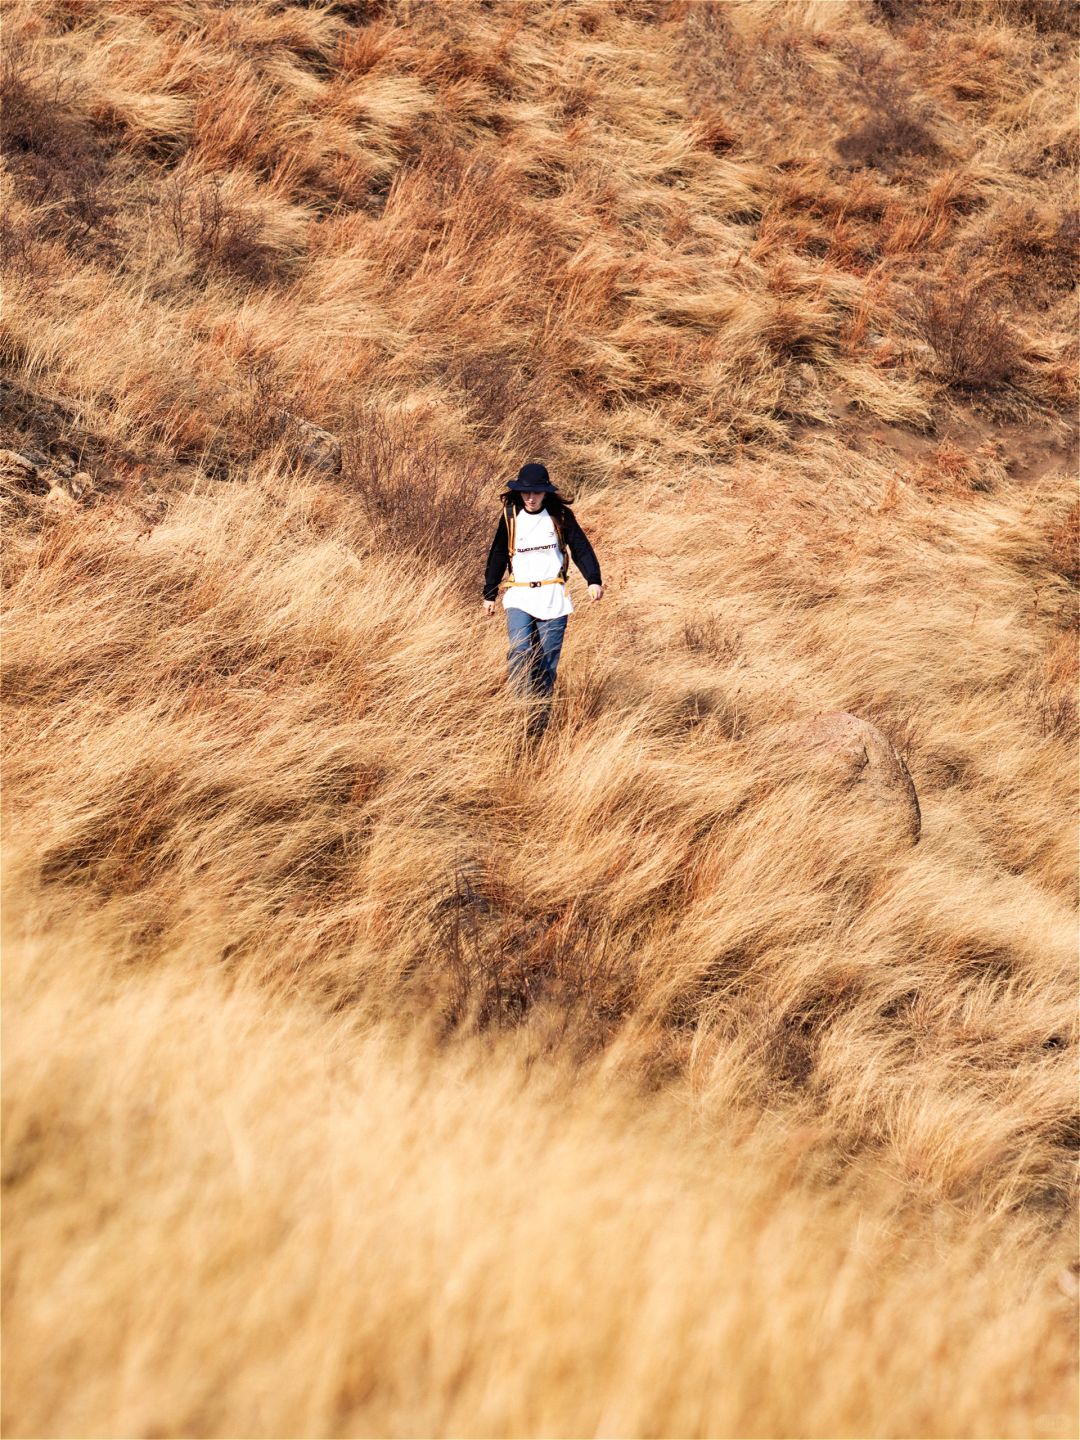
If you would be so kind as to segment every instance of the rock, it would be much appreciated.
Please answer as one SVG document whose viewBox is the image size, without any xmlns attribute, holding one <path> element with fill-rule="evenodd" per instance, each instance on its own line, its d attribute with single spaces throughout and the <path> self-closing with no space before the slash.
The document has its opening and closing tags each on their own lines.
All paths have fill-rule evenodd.
<svg viewBox="0 0 1080 1440">
<path fill-rule="evenodd" d="M 811 364 L 803 362 L 787 373 L 786 386 L 788 393 L 794 396 L 800 396 L 817 387 L 818 378 L 816 370 Z"/>
<path fill-rule="evenodd" d="M 54 462 L 35 452 L 19 452 L 0 449 L 0 496 L 7 514 L 22 515 L 28 513 L 35 499 L 47 500 L 51 504 L 67 505 L 84 500 L 94 488 L 94 479 L 88 471 L 76 470 L 73 462 L 62 457 Z"/>
<path fill-rule="evenodd" d="M 296 420 L 295 424 L 299 439 L 298 458 L 309 468 L 335 475 L 340 474 L 342 462 L 342 443 L 330 432 L 308 421 Z"/>
<path fill-rule="evenodd" d="M 0 451 L 0 511 L 7 519 L 25 516 L 34 509 L 37 501 L 52 494 L 52 487 L 49 477 L 28 457 L 17 452 L 5 449 Z"/>
<path fill-rule="evenodd" d="M 888 739 L 871 723 L 851 713 L 838 711 L 820 714 L 808 719 L 792 721 L 778 728 L 770 738 L 771 742 L 804 756 L 809 767 L 828 773 L 846 790 L 857 790 L 861 796 L 877 806 L 895 811 L 899 831 L 913 844 L 918 842 L 921 830 L 921 812 L 915 787 L 903 758 Z"/>
<path fill-rule="evenodd" d="M 93 487 L 93 479 L 87 471 L 78 471 L 71 474 L 60 474 L 57 479 L 57 486 L 67 494 L 72 500 L 80 500 Z"/>
<path fill-rule="evenodd" d="M 5 491 L 12 491 L 41 496 L 47 495 L 52 487 L 50 481 L 33 461 L 20 453 L 9 450 L 0 450 L 0 481 Z"/>
</svg>

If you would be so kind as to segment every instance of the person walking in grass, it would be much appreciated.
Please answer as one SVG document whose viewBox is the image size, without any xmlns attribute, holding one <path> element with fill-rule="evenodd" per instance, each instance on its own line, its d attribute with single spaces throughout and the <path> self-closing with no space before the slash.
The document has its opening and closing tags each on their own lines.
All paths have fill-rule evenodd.
<svg viewBox="0 0 1080 1440">
<path fill-rule="evenodd" d="M 494 615 L 498 593 L 502 589 L 509 636 L 508 679 L 521 695 L 534 702 L 529 732 L 538 737 L 546 730 L 567 621 L 574 608 L 566 586 L 571 556 L 585 579 L 591 601 L 600 601 L 604 592 L 598 560 L 568 501 L 557 491 L 544 465 L 532 463 L 524 465 L 502 496 L 503 510 L 487 560 L 483 600 L 486 615 Z"/>
</svg>

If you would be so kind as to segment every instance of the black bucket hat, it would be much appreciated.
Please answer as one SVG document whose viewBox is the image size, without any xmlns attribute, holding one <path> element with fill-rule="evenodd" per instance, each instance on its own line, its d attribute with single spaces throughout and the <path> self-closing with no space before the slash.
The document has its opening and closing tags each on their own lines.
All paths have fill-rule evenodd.
<svg viewBox="0 0 1080 1440">
<path fill-rule="evenodd" d="M 521 468 L 516 479 L 509 482 L 508 489 L 512 491 L 535 492 L 556 492 L 556 487 L 551 483 L 547 469 L 543 464 L 535 463 L 528 463 Z"/>
</svg>

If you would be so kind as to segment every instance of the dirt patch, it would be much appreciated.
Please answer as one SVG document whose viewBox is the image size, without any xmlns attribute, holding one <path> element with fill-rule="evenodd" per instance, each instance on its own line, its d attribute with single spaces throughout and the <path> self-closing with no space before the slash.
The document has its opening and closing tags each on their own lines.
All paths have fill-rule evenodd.
<svg viewBox="0 0 1080 1440">
<path fill-rule="evenodd" d="M 1059 419 L 1024 422 L 994 420 L 967 408 L 938 417 L 933 429 L 921 432 L 909 426 L 867 419 L 839 396 L 834 396 L 830 408 L 839 432 L 851 449 L 862 455 L 878 451 L 882 446 L 895 453 L 906 469 L 927 462 L 945 444 L 970 454 L 992 452 L 1013 481 L 1032 486 L 1046 477 L 1066 471 L 1076 473 L 1080 459 L 1080 430 L 1074 425 L 1066 425 Z"/>
</svg>

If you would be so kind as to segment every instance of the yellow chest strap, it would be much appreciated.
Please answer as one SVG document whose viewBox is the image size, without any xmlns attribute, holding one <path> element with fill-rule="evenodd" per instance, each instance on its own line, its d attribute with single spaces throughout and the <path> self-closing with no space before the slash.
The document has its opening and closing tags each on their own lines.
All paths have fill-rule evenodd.
<svg viewBox="0 0 1080 1440">
<path fill-rule="evenodd" d="M 562 543 L 562 537 L 558 526 L 551 517 L 562 555 L 562 565 L 559 577 L 548 580 L 527 582 L 514 580 L 512 568 L 516 544 L 516 508 L 510 500 L 506 506 L 504 513 L 507 528 L 508 552 L 507 564 L 510 578 L 501 582 L 499 589 L 518 587 L 535 588 L 553 584 L 565 584 L 568 578 L 569 562 L 569 551 Z"/>
</svg>

